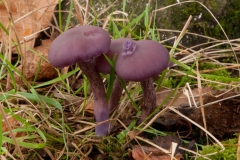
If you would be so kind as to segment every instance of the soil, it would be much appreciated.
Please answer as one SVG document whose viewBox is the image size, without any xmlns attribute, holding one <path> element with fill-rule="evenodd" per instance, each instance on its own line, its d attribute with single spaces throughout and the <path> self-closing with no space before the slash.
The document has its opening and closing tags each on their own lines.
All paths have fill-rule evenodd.
<svg viewBox="0 0 240 160">
<path fill-rule="evenodd" d="M 220 139 L 224 138 L 228 138 L 232 137 L 234 133 L 240 132 L 240 107 L 239 92 L 232 91 L 217 97 L 210 94 L 205 95 L 204 100 L 203 99 L 205 105 L 204 110 L 207 127 L 207 130 L 215 136 Z M 198 129 L 189 122 L 175 113 L 169 112 L 165 114 L 161 118 L 156 121 L 155 126 L 160 126 L 168 130 L 175 130 L 181 134 L 181 136 L 190 138 L 196 136 L 196 131 L 200 134 L 197 135 L 201 136 L 205 134 Z M 191 107 L 178 107 L 178 110 L 186 116 L 202 126 L 203 126 L 203 118 L 201 108 Z M 225 92 L 223 91 L 216 91 L 213 95 L 219 95 Z"/>
</svg>

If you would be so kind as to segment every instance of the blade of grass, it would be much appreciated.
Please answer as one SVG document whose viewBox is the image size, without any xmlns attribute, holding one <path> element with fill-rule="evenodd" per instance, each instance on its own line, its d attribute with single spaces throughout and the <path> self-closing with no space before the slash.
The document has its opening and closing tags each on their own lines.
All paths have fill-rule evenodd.
<svg viewBox="0 0 240 160">
<path fill-rule="evenodd" d="M 9 35 L 9 32 L 8 31 L 2 23 L 0 21 L 0 29 L 1 27 L 3 31 L 8 35 Z"/>
<path fill-rule="evenodd" d="M 114 39 L 121 38 L 122 36 L 115 22 L 113 21 L 111 21 L 113 31 L 113 35 Z"/>
<path fill-rule="evenodd" d="M 163 81 L 165 76 L 168 71 L 167 69 L 165 70 L 161 73 L 160 79 L 159 77 L 158 82 L 157 84 L 159 85 L 157 85 L 156 90 L 159 90 L 162 85 Z"/>
<path fill-rule="evenodd" d="M 73 94 L 73 96 L 77 95 L 80 91 L 81 93 L 82 88 L 83 90 L 84 85 L 81 85 Z"/>
<path fill-rule="evenodd" d="M 58 18 L 59 22 L 58 20 L 59 24 L 60 33 L 62 33 L 63 29 L 62 31 L 62 5 L 61 7 L 62 1 L 60 0 L 58 2 Z"/>
<path fill-rule="evenodd" d="M 7 142 L 13 144 L 14 144 L 14 140 L 11 138 L 6 137 L 5 135 L 9 135 L 10 132 L 15 133 L 22 133 L 24 132 L 28 135 L 24 138 L 17 137 L 17 143 L 21 146 L 28 148 L 43 148 L 46 144 L 46 138 L 45 136 L 40 129 L 37 128 L 28 123 L 27 120 L 16 114 L 12 113 L 12 111 L 6 108 L 4 108 L 4 113 L 5 113 L 12 116 L 14 119 L 23 124 L 24 124 L 24 128 L 22 127 L 17 128 L 0 133 L 2 134 L 2 142 Z M 32 139 L 33 139 L 33 142 L 37 141 L 34 139 L 38 138 L 39 140 L 39 136 L 43 141 L 43 143 L 30 143 L 22 142 L 19 140 L 23 140 L 27 139 L 28 141 Z M 31 131 L 34 135 L 30 135 Z M 38 136 L 36 134 L 37 132 Z"/>
<path fill-rule="evenodd" d="M 104 54 L 105 57 L 108 62 L 111 66 L 110 76 L 109 81 L 107 88 L 107 92 L 106 95 L 107 101 L 110 99 L 114 83 L 115 75 L 115 69 L 116 55 L 114 55 L 113 60 L 110 59 Z"/>
<path fill-rule="evenodd" d="M 6 61 L 5 55 L 4 57 L 1 53 L 0 56 L 0 58 L 6 65 L 7 66 L 18 75 L 21 77 L 21 81 L 22 79 L 24 83 L 29 87 L 31 85 L 29 83 L 25 78 L 18 70 L 15 66 L 13 66 L 7 59 Z"/>
<path fill-rule="evenodd" d="M 13 133 L 11 125 L 10 125 L 6 115 L 4 111 L 4 108 L 1 102 L 0 104 L 0 112 L 6 125 L 8 130 L 11 137 L 12 144 L 14 144 L 21 160 L 24 160 L 22 152 L 19 146 L 19 144 L 16 139 L 16 137 Z M 6 136 L 2 136 L 3 139 L 2 140 L 3 144 L 4 142 L 4 137 Z"/>
<path fill-rule="evenodd" d="M 76 69 L 69 72 L 65 74 L 60 77 L 58 77 L 54 79 L 50 80 L 46 82 L 44 82 L 35 86 L 33 86 L 34 89 L 47 86 L 58 82 L 63 80 L 64 79 L 65 79 L 71 76 L 76 73 L 81 69 L 77 68 Z"/>
<path fill-rule="evenodd" d="M 0 63 L 1 64 L 3 65 L 1 66 L 5 66 L 8 72 L 8 73 L 10 76 L 14 90 L 17 91 L 17 88 L 15 79 L 11 70 L 8 66 L 9 65 L 3 64 L 5 63 Z M 2 75 L 2 71 L 1 70 L 0 75 Z M 4 76 L 2 77 L 0 77 L 0 79 L 4 78 Z"/>
<path fill-rule="evenodd" d="M 132 34 L 136 37 L 139 37 L 137 35 L 132 32 L 129 28 L 130 28 L 139 23 L 142 18 L 144 18 L 145 14 L 145 12 L 143 12 L 143 13 L 136 17 L 135 19 L 131 20 L 131 21 L 128 25 L 124 26 L 122 24 L 118 23 L 118 24 L 124 29 L 120 30 L 120 33 L 123 37 L 126 33 L 127 32 Z"/>
<path fill-rule="evenodd" d="M 39 102 L 43 101 L 48 104 L 57 108 L 61 111 L 62 111 L 62 107 L 60 103 L 56 100 L 55 99 L 40 95 L 36 95 L 38 96 L 35 95 L 37 94 L 34 90 L 35 94 L 22 92 L 18 92 L 16 93 L 22 96 L 31 101 Z M 32 88 L 31 91 L 33 91 Z"/>
<path fill-rule="evenodd" d="M 71 0 L 69 10 L 68 16 L 66 21 L 66 25 L 65 26 L 64 31 L 67 31 L 70 23 L 71 21 L 72 14 L 73 8 L 73 0 Z"/>
<path fill-rule="evenodd" d="M 117 139 L 118 138 L 120 142 L 124 143 L 125 142 L 124 139 L 125 138 L 127 133 L 129 132 L 127 131 L 130 130 L 132 130 L 135 125 L 136 125 L 137 121 L 137 119 L 135 119 L 130 123 L 129 127 L 128 125 L 128 130 L 126 130 L 124 130 L 119 134 L 117 135 Z M 140 109 L 133 100 L 130 94 L 127 90 L 125 82 L 121 79 L 119 77 L 119 80 L 125 91 L 128 97 L 133 105 L 137 111 L 136 117 L 137 115 L 137 117 L 141 115 L 141 111 Z"/>
<path fill-rule="evenodd" d="M 38 63 L 38 65 L 36 71 L 36 75 L 35 73 L 34 79 L 32 85 L 34 86 L 36 81 L 37 81 L 38 74 L 39 74 L 42 61 L 42 59 L 41 57 Z"/>
<path fill-rule="evenodd" d="M 3 130 L 2 125 L 2 114 L 0 114 L 0 120 L 1 118 L 0 125 L 0 147 L 2 147 L 3 141 L 2 140 L 3 136 L 3 132 L 2 128 Z M 2 152 L 1 149 L 0 152 Z"/>
<path fill-rule="evenodd" d="M 35 143 L 23 142 L 17 141 L 18 145 L 25 148 L 35 149 L 39 149 L 42 148 L 46 146 L 46 143 Z M 13 140 L 12 139 L 5 136 L 3 136 L 3 139 L 2 139 L 5 144 L 6 142 L 11 144 L 15 144 Z M 28 136 L 31 138 L 37 138 L 37 136 L 33 137 Z"/>
</svg>

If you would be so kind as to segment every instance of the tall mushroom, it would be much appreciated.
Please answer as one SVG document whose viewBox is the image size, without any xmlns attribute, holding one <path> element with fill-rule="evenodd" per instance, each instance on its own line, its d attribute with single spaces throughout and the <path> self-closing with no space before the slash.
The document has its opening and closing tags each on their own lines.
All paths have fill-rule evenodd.
<svg viewBox="0 0 240 160">
<path fill-rule="evenodd" d="M 117 75 L 126 81 L 136 81 L 141 82 L 143 93 L 143 102 L 142 113 L 141 118 L 139 122 L 143 122 L 146 117 L 155 109 L 156 105 L 156 95 L 155 91 L 152 77 L 159 75 L 160 73 L 168 67 L 169 59 L 169 52 L 164 46 L 157 42 L 151 40 L 147 40 L 135 41 L 129 39 L 124 42 L 121 54 L 118 54 L 115 66 L 115 68 Z"/>
<path fill-rule="evenodd" d="M 106 95 L 104 86 L 101 78 L 98 72 L 95 70 L 92 59 L 94 57 L 100 56 L 102 54 L 107 52 L 110 46 L 111 41 L 110 37 L 106 31 L 99 27 L 87 25 L 83 26 L 80 26 L 69 30 L 63 33 L 54 40 L 50 46 L 48 58 L 50 63 L 55 67 L 60 68 L 67 66 L 72 65 L 77 63 L 89 81 L 93 93 L 94 101 L 94 114 L 96 122 L 101 122 L 109 119 L 109 112 L 106 99 Z M 97 126 L 95 129 L 96 134 L 99 136 L 107 135 L 109 126 L 109 122 L 107 122 Z"/>
</svg>

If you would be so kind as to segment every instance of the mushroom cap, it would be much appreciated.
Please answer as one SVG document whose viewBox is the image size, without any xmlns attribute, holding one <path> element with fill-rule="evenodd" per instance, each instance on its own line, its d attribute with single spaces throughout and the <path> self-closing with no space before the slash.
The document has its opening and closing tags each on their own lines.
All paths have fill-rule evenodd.
<svg viewBox="0 0 240 160">
<path fill-rule="evenodd" d="M 75 64 L 77 62 L 86 62 L 90 60 L 94 57 L 102 54 L 107 52 L 110 46 L 111 41 L 110 37 L 106 31 L 101 28 L 96 26 L 84 25 L 85 26 L 81 26 L 73 28 L 63 33 L 54 40 L 50 46 L 48 58 L 50 63 L 55 67 L 59 68 L 63 68 L 63 67 Z"/>
<path fill-rule="evenodd" d="M 116 73 L 124 80 L 129 81 L 142 81 L 147 79 L 151 77 L 159 75 L 160 73 L 168 67 L 169 59 L 170 59 L 168 50 L 161 44 L 155 41 L 149 40 L 143 40 L 139 41 L 130 41 L 132 42 L 126 41 L 124 44 L 122 49 L 122 53 L 118 55 L 115 66 Z"/>
<path fill-rule="evenodd" d="M 105 53 L 105 54 L 108 58 L 112 60 L 115 54 L 117 55 L 121 53 L 122 52 L 122 48 L 125 41 L 129 39 L 125 38 L 121 38 L 119 39 L 111 40 L 111 44 L 109 49 L 107 53 Z M 105 74 L 110 74 L 111 68 L 111 66 L 106 59 L 104 55 L 104 54 L 101 55 L 99 57 L 95 57 L 94 60 L 94 64 L 97 71 L 102 73 Z"/>
</svg>

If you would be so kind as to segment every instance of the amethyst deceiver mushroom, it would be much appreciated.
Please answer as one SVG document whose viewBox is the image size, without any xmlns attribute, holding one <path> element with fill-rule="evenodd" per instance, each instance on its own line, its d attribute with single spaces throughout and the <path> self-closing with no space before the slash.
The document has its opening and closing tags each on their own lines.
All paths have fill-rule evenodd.
<svg viewBox="0 0 240 160">
<path fill-rule="evenodd" d="M 109 107 L 108 107 L 110 112 L 114 111 L 115 108 L 117 108 L 123 89 L 123 88 L 119 80 L 119 77 L 116 75 L 113 86 L 113 90 L 109 101 Z M 111 40 L 111 44 L 109 49 L 107 53 L 105 53 L 105 54 L 109 59 L 113 60 L 115 54 L 116 56 L 122 52 L 123 45 L 126 40 L 129 40 L 126 38 L 118 38 L 120 39 Z M 98 57 L 94 58 L 94 64 L 97 71 L 102 73 L 105 74 L 110 74 L 111 68 L 111 66 L 104 55 L 104 54 L 103 54 Z"/>
<path fill-rule="evenodd" d="M 50 63 L 55 67 L 60 68 L 67 66 L 72 65 L 77 63 L 89 81 L 91 89 L 93 93 L 94 101 L 94 114 L 96 122 L 101 122 L 109 119 L 109 114 L 106 97 L 105 89 L 101 78 L 98 72 L 95 70 L 92 59 L 94 57 L 100 56 L 102 54 L 107 52 L 110 46 L 111 41 L 110 37 L 106 31 L 99 27 L 95 26 L 86 25 L 84 26 L 80 26 L 69 30 L 63 33 L 54 40 L 50 46 L 48 58 Z M 100 125 L 96 126 L 95 131 L 98 136 L 103 136 L 108 134 L 109 122 L 107 122 Z"/>
<path fill-rule="evenodd" d="M 137 81 L 141 82 L 143 93 L 143 105 L 141 118 L 139 122 L 143 122 L 146 117 L 156 108 L 156 95 L 152 77 L 159 75 L 162 71 L 168 68 L 169 59 L 170 59 L 168 50 L 162 45 L 156 41 L 148 40 L 134 41 L 129 39 L 124 42 L 122 49 L 122 53 L 118 54 L 116 62 L 115 67 L 116 72 L 119 77 L 126 81 Z"/>
</svg>

